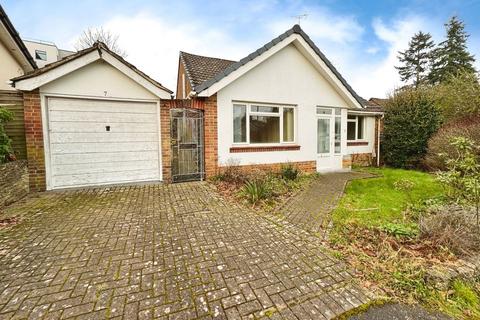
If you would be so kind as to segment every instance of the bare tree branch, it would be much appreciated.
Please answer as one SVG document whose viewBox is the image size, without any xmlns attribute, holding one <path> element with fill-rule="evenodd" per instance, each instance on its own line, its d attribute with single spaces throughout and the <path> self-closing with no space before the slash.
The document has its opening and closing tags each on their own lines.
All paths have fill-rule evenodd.
<svg viewBox="0 0 480 320">
<path fill-rule="evenodd" d="M 88 48 L 94 45 L 95 42 L 99 41 L 103 43 L 112 51 L 125 58 L 127 55 L 125 51 L 119 47 L 118 42 L 119 36 L 112 33 L 111 32 L 100 27 L 101 28 L 89 28 L 83 31 L 82 35 L 77 39 L 75 46 L 76 50 L 80 50 Z"/>
</svg>

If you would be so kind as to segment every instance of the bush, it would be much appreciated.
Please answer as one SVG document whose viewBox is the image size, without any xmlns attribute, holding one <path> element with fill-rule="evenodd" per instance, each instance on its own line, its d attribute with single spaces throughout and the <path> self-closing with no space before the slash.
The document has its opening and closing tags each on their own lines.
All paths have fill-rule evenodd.
<svg viewBox="0 0 480 320">
<path fill-rule="evenodd" d="M 240 191 L 240 194 L 245 198 L 252 204 L 256 204 L 259 201 L 268 198 L 270 193 L 270 189 L 267 180 L 263 179 L 254 179 L 256 180 L 247 181 L 244 185 Z"/>
<path fill-rule="evenodd" d="M 476 224 L 480 229 L 480 160 L 476 154 L 480 148 L 472 141 L 463 137 L 457 137 L 452 139 L 451 144 L 456 149 L 456 155 L 447 159 L 446 164 L 448 171 L 437 172 L 437 178 L 443 185 L 446 189 L 448 198 L 458 203 L 475 206 Z"/>
<path fill-rule="evenodd" d="M 300 173 L 300 170 L 296 167 L 289 163 L 289 164 L 281 166 L 280 173 L 283 179 L 292 181 L 295 180 L 296 180 Z"/>
<path fill-rule="evenodd" d="M 11 156 L 13 152 L 11 145 L 11 140 L 7 135 L 5 132 L 4 126 L 7 122 L 12 120 L 14 116 L 12 112 L 2 107 L 0 107 L 0 163 L 3 163 L 7 161 Z"/>
<path fill-rule="evenodd" d="M 435 87 L 435 93 L 437 104 L 441 111 L 444 119 L 446 122 L 471 116 L 475 116 L 480 114 L 480 85 L 478 75 L 470 72 L 464 71 L 454 75 L 452 75 L 444 82 Z"/>
<path fill-rule="evenodd" d="M 221 168 L 220 172 L 214 176 L 213 180 L 223 181 L 228 183 L 237 184 L 244 183 L 247 179 L 247 174 L 241 170 L 238 159 L 229 159 Z"/>
<path fill-rule="evenodd" d="M 420 234 L 421 238 L 429 240 L 436 246 L 441 246 L 447 248 L 454 253 L 461 256 L 467 256 L 479 252 L 480 248 L 480 235 L 476 226 L 474 215 L 465 209 L 455 205 L 436 207 L 434 211 L 424 215 L 420 219 L 419 224 Z"/>
<path fill-rule="evenodd" d="M 382 143 L 384 160 L 386 164 L 394 167 L 405 168 L 413 168 L 419 166 L 427 150 L 427 145 L 429 138 L 439 129 L 440 119 L 439 113 L 435 105 L 435 101 L 430 89 L 421 87 L 416 89 L 410 88 L 404 89 L 396 92 L 389 99 L 386 104 L 384 124 L 384 130 Z"/>
<path fill-rule="evenodd" d="M 453 121 L 441 127 L 429 140 L 427 153 L 424 162 L 424 167 L 430 171 L 439 170 L 447 170 L 445 162 L 446 158 L 452 157 L 456 155 L 456 149 L 449 143 L 454 137 L 461 136 L 469 139 L 478 145 L 480 145 L 480 115 L 472 116 Z M 480 156 L 480 150 L 477 150 L 477 156 Z"/>
</svg>

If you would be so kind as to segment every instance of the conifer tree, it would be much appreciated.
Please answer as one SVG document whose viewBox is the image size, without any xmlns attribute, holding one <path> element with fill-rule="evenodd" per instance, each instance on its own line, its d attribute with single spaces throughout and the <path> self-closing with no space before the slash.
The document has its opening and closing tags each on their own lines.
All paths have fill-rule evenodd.
<svg viewBox="0 0 480 320">
<path fill-rule="evenodd" d="M 467 45 L 467 40 L 469 36 L 466 32 L 464 23 L 455 16 L 454 16 L 445 24 L 446 30 L 446 39 L 438 45 L 438 47 L 433 51 L 432 60 L 432 70 L 429 76 L 430 83 L 435 84 L 443 82 L 449 78 L 450 76 L 458 74 L 460 72 L 476 72 L 473 64 L 475 61 L 474 56 L 468 52 Z"/>
<path fill-rule="evenodd" d="M 398 71 L 403 82 L 408 82 L 413 80 L 413 83 L 416 87 L 427 80 L 428 75 L 430 72 L 430 68 L 431 56 L 434 45 L 434 43 L 429 33 L 424 33 L 420 31 L 413 36 L 409 43 L 408 49 L 399 53 L 398 59 L 402 65 L 395 67 Z"/>
</svg>

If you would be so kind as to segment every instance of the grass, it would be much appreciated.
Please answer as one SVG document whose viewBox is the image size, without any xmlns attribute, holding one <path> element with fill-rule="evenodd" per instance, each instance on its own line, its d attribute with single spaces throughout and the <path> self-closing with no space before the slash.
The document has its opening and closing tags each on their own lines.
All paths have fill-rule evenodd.
<svg viewBox="0 0 480 320">
<path fill-rule="evenodd" d="M 386 168 L 369 168 L 364 170 L 380 176 L 378 178 L 362 179 L 353 181 L 347 186 L 345 194 L 338 207 L 333 213 L 332 218 L 335 226 L 339 226 L 347 224 L 355 224 L 366 227 L 379 227 L 391 224 L 410 224 L 404 215 L 404 210 L 411 201 L 418 202 L 432 198 L 442 196 L 443 192 L 442 187 L 437 183 L 432 175 L 427 173 L 417 171 Z M 395 188 L 395 183 L 404 180 L 409 180 L 413 185 L 410 191 Z"/>
<path fill-rule="evenodd" d="M 417 171 L 386 168 L 362 169 L 379 177 L 352 181 L 347 187 L 338 207 L 332 214 L 334 228 L 330 234 L 330 248 L 337 258 L 343 258 L 359 273 L 363 283 L 370 286 L 382 288 L 387 296 L 397 301 L 409 303 L 420 303 L 428 308 L 441 311 L 457 319 L 480 319 L 480 281 L 467 282 L 462 280 L 454 280 L 446 290 L 439 290 L 426 280 L 426 273 L 433 263 L 438 263 L 451 258 L 451 253 L 428 245 L 428 240 L 422 240 L 418 235 L 418 220 L 425 203 L 432 198 L 442 199 L 444 192 L 442 187 L 431 174 Z"/>
</svg>

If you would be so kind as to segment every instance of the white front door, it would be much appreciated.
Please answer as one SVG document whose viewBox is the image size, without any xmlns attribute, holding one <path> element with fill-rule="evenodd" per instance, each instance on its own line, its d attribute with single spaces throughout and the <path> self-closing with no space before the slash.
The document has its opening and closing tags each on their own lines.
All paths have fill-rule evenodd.
<svg viewBox="0 0 480 320">
<path fill-rule="evenodd" d="M 317 171 L 331 171 L 335 169 L 334 156 L 334 118 L 330 115 L 324 115 L 320 116 L 317 116 Z"/>
</svg>

